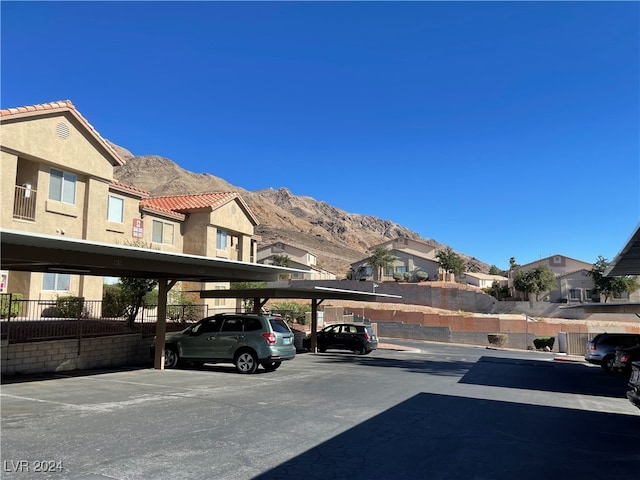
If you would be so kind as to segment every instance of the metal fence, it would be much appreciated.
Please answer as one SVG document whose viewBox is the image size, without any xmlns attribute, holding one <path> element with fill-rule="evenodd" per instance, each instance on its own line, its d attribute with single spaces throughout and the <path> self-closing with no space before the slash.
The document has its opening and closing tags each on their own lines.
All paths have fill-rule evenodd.
<svg viewBox="0 0 640 480">
<path fill-rule="evenodd" d="M 143 336 L 154 336 L 157 317 L 157 306 L 141 308 L 133 322 L 129 321 L 124 313 L 117 315 L 105 315 L 111 308 L 102 301 L 88 301 L 78 297 L 62 297 L 57 300 L 23 300 L 11 294 L 0 294 L 0 332 L 2 340 L 14 343 L 102 336 L 137 333 Z M 208 305 L 182 304 L 180 305 L 167 305 L 167 331 L 179 331 L 189 324 L 208 316 Z"/>
</svg>

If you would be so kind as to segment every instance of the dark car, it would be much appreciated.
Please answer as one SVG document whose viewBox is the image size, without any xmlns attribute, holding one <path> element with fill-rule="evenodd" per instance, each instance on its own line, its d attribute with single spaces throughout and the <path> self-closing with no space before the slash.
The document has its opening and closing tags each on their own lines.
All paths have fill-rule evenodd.
<svg viewBox="0 0 640 480">
<path fill-rule="evenodd" d="M 631 374 L 632 364 L 635 361 L 640 361 L 640 345 L 630 347 L 617 347 L 612 368 L 614 371 L 626 374 Z"/>
<path fill-rule="evenodd" d="M 627 397 L 632 404 L 639 408 L 640 408 L 640 362 L 633 362 L 631 375 L 628 384 L 630 389 L 627 393 Z"/>
<path fill-rule="evenodd" d="M 365 355 L 378 348 L 378 341 L 370 325 L 350 324 L 335 324 L 326 327 L 317 333 L 317 347 L 319 352 L 323 353 L 329 349 L 348 350 L 358 354 Z"/>
<path fill-rule="evenodd" d="M 630 347 L 640 345 L 640 334 L 612 333 L 602 333 L 597 335 L 587 343 L 587 350 L 585 356 L 585 360 L 590 363 L 601 365 L 602 368 L 608 371 L 612 369 L 615 356 L 616 347 Z"/>
</svg>

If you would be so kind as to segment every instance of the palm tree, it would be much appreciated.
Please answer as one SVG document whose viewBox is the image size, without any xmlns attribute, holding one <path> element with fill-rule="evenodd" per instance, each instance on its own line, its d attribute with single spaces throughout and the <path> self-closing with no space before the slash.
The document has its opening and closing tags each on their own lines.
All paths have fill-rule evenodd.
<svg viewBox="0 0 640 480">
<path fill-rule="evenodd" d="M 396 258 L 390 251 L 383 247 L 378 246 L 374 249 L 370 258 L 369 262 L 372 268 L 373 278 L 374 282 L 379 281 L 381 274 L 382 270 L 392 266 Z"/>
</svg>

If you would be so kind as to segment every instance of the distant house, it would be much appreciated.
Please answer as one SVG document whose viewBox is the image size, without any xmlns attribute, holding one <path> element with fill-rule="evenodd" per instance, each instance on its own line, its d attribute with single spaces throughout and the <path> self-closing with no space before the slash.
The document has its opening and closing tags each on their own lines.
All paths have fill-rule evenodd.
<svg viewBox="0 0 640 480">
<path fill-rule="evenodd" d="M 371 248 L 370 252 L 379 247 L 387 249 L 396 259 L 391 266 L 382 273 L 381 281 L 394 281 L 393 277 L 394 273 L 407 273 L 414 274 L 418 271 L 422 271 L 428 274 L 428 279 L 434 280 L 439 278 L 440 264 L 436 257 L 437 251 L 435 247 L 425 242 L 403 237 L 398 238 L 382 243 Z M 373 280 L 373 273 L 370 262 L 372 256 L 369 256 L 351 264 L 353 275 L 355 280 Z"/>
<path fill-rule="evenodd" d="M 477 272 L 466 272 L 461 275 L 461 280 L 465 281 L 467 284 L 475 286 L 481 288 L 489 288 L 493 286 L 493 283 L 497 281 L 501 286 L 508 286 L 509 278 L 499 275 L 494 275 Z"/>
<path fill-rule="evenodd" d="M 547 292 L 539 292 L 538 297 L 541 301 L 558 302 L 584 302 L 592 301 L 592 294 L 596 288 L 592 278 L 587 273 L 594 266 L 590 263 L 578 260 L 558 254 L 557 254 L 520 266 L 518 270 L 525 271 L 533 269 L 540 266 L 546 266 L 553 272 L 556 278 L 556 283 L 554 288 Z M 515 298 L 524 298 L 523 293 L 513 290 L 513 280 L 515 272 L 511 272 L 509 285 Z"/>
<path fill-rule="evenodd" d="M 290 276 L 292 280 L 336 280 L 336 275 L 317 266 L 317 257 L 308 251 L 282 242 L 277 242 L 257 248 L 257 262 L 264 264 L 273 264 L 274 257 L 285 256 L 289 259 L 289 267 L 293 268 L 309 270 L 309 273 L 294 273 Z"/>
</svg>

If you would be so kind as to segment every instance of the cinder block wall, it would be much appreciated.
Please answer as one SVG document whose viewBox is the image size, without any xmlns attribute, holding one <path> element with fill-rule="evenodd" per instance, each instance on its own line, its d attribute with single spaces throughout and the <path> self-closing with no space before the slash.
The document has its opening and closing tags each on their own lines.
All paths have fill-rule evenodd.
<svg viewBox="0 0 640 480">
<path fill-rule="evenodd" d="M 150 363 L 149 347 L 151 340 L 147 338 L 142 338 L 138 335 L 122 335 L 118 336 L 48 341 L 30 343 L 2 344 L 1 373 L 5 375 L 69 371 L 79 369 L 90 369 Z"/>
</svg>

